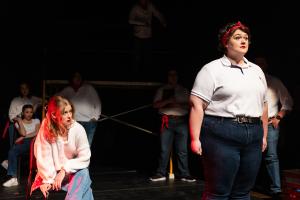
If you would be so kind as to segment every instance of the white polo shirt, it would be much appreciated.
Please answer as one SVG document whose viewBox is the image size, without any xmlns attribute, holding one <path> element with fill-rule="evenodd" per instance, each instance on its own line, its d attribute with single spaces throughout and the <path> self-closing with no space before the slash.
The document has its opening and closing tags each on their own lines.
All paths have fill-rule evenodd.
<svg viewBox="0 0 300 200">
<path fill-rule="evenodd" d="M 260 67 L 244 58 L 245 64 L 241 67 L 232 65 L 229 59 L 225 55 L 221 58 L 213 61 L 203 66 L 203 67 L 198 73 L 192 89 L 191 94 L 199 97 L 208 103 L 208 106 L 205 111 L 205 114 L 209 115 L 227 117 L 234 117 L 238 115 L 243 115 L 251 117 L 260 117 L 263 112 L 263 105 L 266 100 L 267 85 L 264 73 L 263 72 Z"/>
</svg>

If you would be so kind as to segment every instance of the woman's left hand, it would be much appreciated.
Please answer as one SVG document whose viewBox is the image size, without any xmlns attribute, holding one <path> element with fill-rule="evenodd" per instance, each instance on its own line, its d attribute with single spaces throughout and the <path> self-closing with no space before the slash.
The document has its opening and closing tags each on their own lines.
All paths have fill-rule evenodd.
<svg viewBox="0 0 300 200">
<path fill-rule="evenodd" d="M 279 124 L 280 120 L 276 118 L 272 118 L 274 119 L 270 119 L 272 120 L 268 123 L 272 124 L 272 125 L 275 129 L 279 128 Z"/>
<path fill-rule="evenodd" d="M 58 174 L 56 176 L 53 184 L 52 185 L 52 189 L 57 191 L 61 189 L 61 185 L 66 173 L 64 169 L 60 170 Z"/>
</svg>

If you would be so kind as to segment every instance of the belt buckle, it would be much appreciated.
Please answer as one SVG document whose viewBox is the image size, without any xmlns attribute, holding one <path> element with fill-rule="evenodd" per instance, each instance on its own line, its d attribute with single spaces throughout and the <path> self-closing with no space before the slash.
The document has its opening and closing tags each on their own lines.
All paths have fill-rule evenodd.
<svg viewBox="0 0 300 200">
<path fill-rule="evenodd" d="M 237 116 L 237 122 L 240 123 L 245 123 L 247 121 L 245 116 L 243 115 L 239 116 Z"/>
</svg>

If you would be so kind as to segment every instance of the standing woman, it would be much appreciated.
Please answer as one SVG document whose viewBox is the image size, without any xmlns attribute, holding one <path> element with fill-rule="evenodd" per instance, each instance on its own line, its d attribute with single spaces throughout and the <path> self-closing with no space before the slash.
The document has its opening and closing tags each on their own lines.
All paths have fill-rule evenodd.
<svg viewBox="0 0 300 200">
<path fill-rule="evenodd" d="M 227 24 L 224 28 L 220 29 L 219 36 L 220 48 L 223 52 L 224 56 L 205 65 L 199 72 L 196 78 L 192 89 L 190 98 L 191 104 L 190 121 L 191 147 L 192 151 L 203 156 L 203 162 L 205 182 L 205 187 L 202 200 L 221 200 L 229 199 L 250 200 L 250 191 L 255 183 L 256 176 L 259 170 L 262 154 L 266 147 L 267 127 L 267 103 L 265 100 L 266 96 L 267 86 L 264 74 L 260 67 L 250 62 L 244 57 L 248 50 L 250 39 L 250 32 L 248 27 L 239 22 Z"/>
<path fill-rule="evenodd" d="M 47 114 L 43 121 L 35 142 L 34 151 L 37 163 L 38 172 L 35 180 L 32 186 L 32 191 L 39 187 L 45 197 L 48 195 L 49 190 L 63 190 L 67 191 L 66 200 L 90 200 L 94 199 L 92 194 L 91 183 L 88 167 L 89 166 L 91 153 L 85 129 L 77 122 L 73 118 L 74 108 L 68 100 L 60 96 L 54 96 L 49 100 Z"/>
</svg>

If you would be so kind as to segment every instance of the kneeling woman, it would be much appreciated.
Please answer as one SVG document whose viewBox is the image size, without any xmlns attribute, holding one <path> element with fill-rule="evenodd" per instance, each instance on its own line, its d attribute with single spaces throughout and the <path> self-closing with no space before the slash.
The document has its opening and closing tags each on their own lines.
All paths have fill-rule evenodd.
<svg viewBox="0 0 300 200">
<path fill-rule="evenodd" d="M 43 120 L 40 130 L 37 135 L 34 147 L 34 152 L 37 163 L 38 172 L 32 187 L 32 191 L 39 187 L 45 197 L 48 195 L 49 190 L 64 190 L 68 192 L 65 199 L 80 200 L 92 200 L 93 198 L 92 190 L 90 186 L 91 182 L 88 169 L 91 153 L 86 133 L 83 127 L 73 119 L 74 109 L 71 103 L 66 99 L 60 96 L 53 96 L 48 103 L 48 108 L 46 116 Z"/>
</svg>

